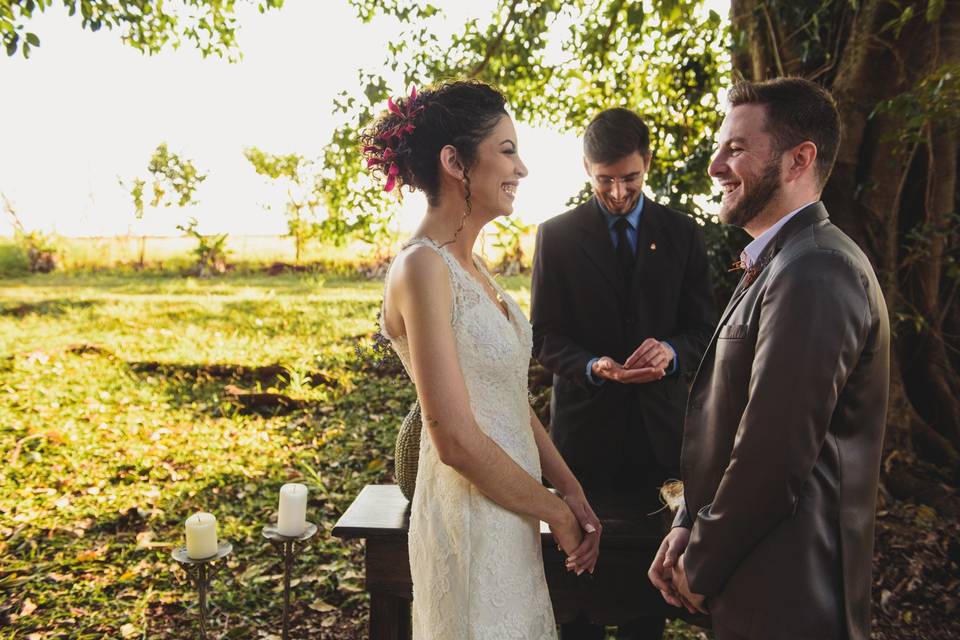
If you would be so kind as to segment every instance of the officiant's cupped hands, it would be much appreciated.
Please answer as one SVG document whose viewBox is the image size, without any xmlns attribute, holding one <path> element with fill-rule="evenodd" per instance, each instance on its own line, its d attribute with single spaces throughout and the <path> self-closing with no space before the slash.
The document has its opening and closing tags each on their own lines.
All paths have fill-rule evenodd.
<svg viewBox="0 0 960 640">
<path fill-rule="evenodd" d="M 641 384 L 656 381 L 663 378 L 674 357 L 673 352 L 666 344 L 653 338 L 647 338 L 622 365 L 608 356 L 600 357 L 593 365 L 591 371 L 594 377 L 607 379 L 626 384 Z"/>
<path fill-rule="evenodd" d="M 644 341 L 624 363 L 624 368 L 634 370 L 653 368 L 665 371 L 670 367 L 674 357 L 674 352 L 666 343 L 653 338 L 649 338 Z"/>
</svg>

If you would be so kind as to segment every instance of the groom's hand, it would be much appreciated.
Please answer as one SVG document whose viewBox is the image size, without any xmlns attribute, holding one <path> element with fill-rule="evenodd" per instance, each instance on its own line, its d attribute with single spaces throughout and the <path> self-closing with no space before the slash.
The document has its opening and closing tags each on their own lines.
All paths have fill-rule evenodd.
<svg viewBox="0 0 960 640">
<path fill-rule="evenodd" d="M 608 356 L 603 356 L 593 363 L 591 371 L 595 378 L 603 378 L 626 384 L 641 384 L 662 379 L 664 375 L 664 369 L 655 367 L 633 368 L 626 368 Z"/>
<path fill-rule="evenodd" d="M 689 541 L 690 530 L 684 527 L 674 527 L 665 537 L 658 550 L 648 571 L 648 577 L 652 583 L 661 593 L 666 602 L 676 607 L 685 607 L 673 581 L 674 570 Z"/>
<path fill-rule="evenodd" d="M 667 370 L 673 361 L 674 357 L 674 352 L 666 343 L 659 341 L 654 338 L 649 338 L 644 341 L 624 363 L 624 368 L 629 369 L 657 368 Z"/>
<path fill-rule="evenodd" d="M 692 592 L 689 587 L 685 570 L 683 553 L 678 560 L 676 568 L 674 569 L 673 582 L 683 601 L 685 606 L 690 613 L 694 613 L 699 612 L 704 614 L 708 614 L 705 604 L 705 596 L 698 594 Z"/>
</svg>

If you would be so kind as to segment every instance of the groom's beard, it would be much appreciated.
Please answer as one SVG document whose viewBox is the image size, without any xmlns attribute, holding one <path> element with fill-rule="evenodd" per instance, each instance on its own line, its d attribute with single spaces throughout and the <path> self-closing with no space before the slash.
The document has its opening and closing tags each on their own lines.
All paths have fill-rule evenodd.
<svg viewBox="0 0 960 640">
<path fill-rule="evenodd" d="M 742 182 L 744 195 L 738 203 L 734 204 L 728 209 L 722 208 L 720 214 L 721 220 L 728 224 L 743 228 L 758 216 L 777 195 L 780 189 L 782 172 L 780 163 L 773 160 L 747 192 L 747 182 Z"/>
</svg>

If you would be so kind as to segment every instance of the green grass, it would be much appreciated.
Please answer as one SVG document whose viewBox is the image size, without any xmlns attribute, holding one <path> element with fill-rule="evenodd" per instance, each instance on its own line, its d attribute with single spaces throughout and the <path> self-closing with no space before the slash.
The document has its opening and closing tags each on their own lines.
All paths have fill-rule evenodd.
<svg viewBox="0 0 960 640">
<path fill-rule="evenodd" d="M 383 285 L 372 281 L 312 276 L 234 276 L 205 280 L 145 274 L 58 274 L 0 279 L 0 639 L 95 638 L 193 638 L 194 596 L 168 553 L 182 542 L 183 520 L 198 509 L 216 514 L 221 538 L 233 541 L 235 552 L 214 584 L 212 637 L 268 638 L 280 628 L 279 562 L 259 531 L 275 511 L 279 485 L 292 479 L 306 482 L 311 490 L 310 515 L 322 531 L 299 560 L 294 619 L 298 638 L 365 638 L 366 598 L 362 588 L 362 548 L 331 537 L 328 530 L 364 484 L 389 481 L 394 433 L 414 394 L 405 378 L 378 373 L 358 360 L 353 345 L 370 337 Z M 245 414 L 226 399 L 223 386 L 230 383 L 247 388 L 269 388 L 309 402 L 308 408 L 284 415 Z M 223 378 L 192 366 L 211 364 L 257 366 L 281 363 L 291 369 L 284 379 L 255 381 L 244 373 Z M 526 278 L 513 278 L 506 283 L 525 306 L 530 301 Z M 336 385 L 311 384 L 303 377 L 317 371 Z M 670 638 L 695 638 L 695 633 L 675 624 Z"/>
<path fill-rule="evenodd" d="M 12 238 L 0 237 L 0 277 L 5 276 L 12 276 L 25 275 L 28 271 L 28 260 L 25 252 Z"/>
</svg>

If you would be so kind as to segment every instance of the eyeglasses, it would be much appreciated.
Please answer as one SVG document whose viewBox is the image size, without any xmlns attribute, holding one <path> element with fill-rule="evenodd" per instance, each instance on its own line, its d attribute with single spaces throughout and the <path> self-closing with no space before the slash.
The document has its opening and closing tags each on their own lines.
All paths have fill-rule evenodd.
<svg viewBox="0 0 960 640">
<path fill-rule="evenodd" d="M 631 186 L 639 182 L 642 178 L 642 173 L 635 173 L 623 177 L 595 176 L 594 179 L 600 187 L 608 188 L 618 183 L 622 184 L 626 187 Z"/>
</svg>

